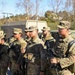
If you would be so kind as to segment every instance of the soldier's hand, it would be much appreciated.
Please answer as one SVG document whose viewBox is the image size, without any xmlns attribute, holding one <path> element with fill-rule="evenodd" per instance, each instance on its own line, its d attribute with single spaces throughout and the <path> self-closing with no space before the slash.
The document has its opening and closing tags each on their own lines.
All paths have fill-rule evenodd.
<svg viewBox="0 0 75 75">
<path fill-rule="evenodd" d="M 28 59 L 31 60 L 33 58 L 33 54 L 32 53 L 28 53 Z"/>
<path fill-rule="evenodd" d="M 27 54 L 23 54 L 25 55 L 22 57 L 27 58 Z"/>
<path fill-rule="evenodd" d="M 53 63 L 56 64 L 58 63 L 58 60 L 55 58 L 53 58 L 49 61 L 53 64 Z"/>
<path fill-rule="evenodd" d="M 25 54 L 24 57 L 25 58 L 29 59 L 30 61 L 33 57 L 33 54 L 31 53 L 27 53 L 29 54 Z"/>
</svg>

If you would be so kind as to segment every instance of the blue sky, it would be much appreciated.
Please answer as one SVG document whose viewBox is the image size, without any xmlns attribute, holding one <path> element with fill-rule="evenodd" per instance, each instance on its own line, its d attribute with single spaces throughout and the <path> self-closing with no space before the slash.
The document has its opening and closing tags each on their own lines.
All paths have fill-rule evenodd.
<svg viewBox="0 0 75 75">
<path fill-rule="evenodd" d="M 18 0 L 0 0 L 0 4 L 1 2 L 0 7 L 0 18 L 2 18 L 4 14 L 1 13 L 12 13 L 14 15 L 19 14 L 23 14 L 25 12 L 22 10 L 18 10 L 16 7 L 16 3 Z M 47 0 L 43 0 L 43 3 L 41 3 L 42 8 L 41 8 L 43 11 L 44 13 L 47 9 L 48 11 Z M 7 17 L 7 14 L 4 15 Z M 2 1 L 4 2 L 2 5 Z M 9 14 L 8 16 L 10 16 Z"/>
<path fill-rule="evenodd" d="M 16 4 L 19 0 L 0 0 L 0 18 L 2 18 L 4 14 L 1 13 L 13 13 L 11 14 L 15 15 L 17 14 L 21 14 L 25 13 L 24 10 L 20 9 L 19 10 L 16 6 Z M 42 2 L 40 4 L 40 8 L 41 12 L 38 14 L 42 15 L 46 12 L 44 11 L 51 10 L 53 9 L 47 5 L 49 5 L 47 1 L 49 0 L 42 0 Z M 5 17 L 7 17 L 7 15 L 8 14 L 5 14 Z M 36 0 L 30 0 L 34 2 Z M 2 1 L 4 2 L 2 5 Z M 10 15 L 8 15 L 8 16 L 12 16 Z M 61 7 L 60 10 L 62 9 Z M 62 0 L 64 1 L 66 0 Z M 62 3 L 62 5 L 63 5 L 63 4 Z M 34 12 L 35 12 L 35 11 L 34 10 Z"/>
<path fill-rule="evenodd" d="M 4 2 L 4 3 L 0 5 L 0 17 L 4 16 L 3 15 L 2 13 L 12 13 L 14 15 L 24 13 L 24 12 L 19 10 L 16 8 L 16 4 L 17 0 L 3 0 Z M 0 4 L 1 3 L 3 2 L 0 0 Z M 4 15 L 7 16 L 7 14 Z M 9 15 L 8 14 L 8 16 L 9 16 Z"/>
</svg>

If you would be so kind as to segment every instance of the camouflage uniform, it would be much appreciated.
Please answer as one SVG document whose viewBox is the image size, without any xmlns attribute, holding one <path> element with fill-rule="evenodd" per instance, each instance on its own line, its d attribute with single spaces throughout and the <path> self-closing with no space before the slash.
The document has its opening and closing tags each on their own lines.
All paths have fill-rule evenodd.
<svg viewBox="0 0 75 75">
<path fill-rule="evenodd" d="M 20 74 L 21 75 L 22 73 L 21 68 L 20 70 L 22 60 L 20 59 L 23 59 L 19 57 L 22 57 L 21 49 L 22 50 L 23 48 L 24 50 L 27 44 L 23 38 L 21 36 L 19 40 L 17 39 L 11 43 L 13 44 L 11 45 L 9 54 L 10 58 L 11 66 L 10 67 L 12 74 L 13 75 L 19 75 Z M 18 28 L 14 28 L 13 31 L 14 35 L 20 34 L 21 33 L 22 35 L 22 30 Z"/>
<path fill-rule="evenodd" d="M 60 41 L 59 44 L 57 44 L 57 48 L 59 48 L 59 51 L 62 50 L 62 53 L 64 55 L 60 56 L 61 58 L 58 58 L 56 60 L 59 64 L 60 65 L 59 75 L 74 75 L 74 72 L 75 72 L 75 66 L 74 65 L 75 65 L 75 62 L 73 62 L 74 59 L 72 59 L 73 56 L 75 56 L 75 43 L 68 50 L 69 43 L 74 40 L 74 39 L 69 35 L 69 33 L 68 34 L 65 38 L 62 38 L 62 43 Z M 69 29 L 70 28 L 70 23 L 68 21 L 61 21 L 58 26 L 59 29 L 60 29 L 59 31 L 59 34 L 61 32 L 61 34 L 63 34 L 63 32 L 61 31 L 61 29 Z M 58 52 L 57 55 L 58 55 Z M 69 32 L 69 31 L 68 31 Z M 57 49 L 56 49 L 57 50 Z"/>
<path fill-rule="evenodd" d="M 9 39 L 8 43 L 9 41 L 9 45 L 10 44 L 16 40 L 13 36 Z"/>
<path fill-rule="evenodd" d="M 8 44 L 5 43 L 5 42 L 6 41 L 2 42 L 3 41 L 5 37 L 4 38 L 4 33 L 1 29 L 0 32 L 0 75 L 6 75 L 7 70 L 9 62 L 8 49 L 9 48 Z"/>
<path fill-rule="evenodd" d="M 42 72 L 44 68 L 43 67 L 43 59 L 44 61 L 43 57 L 42 52 L 43 54 L 43 44 L 42 46 L 43 42 L 41 39 L 40 40 L 38 36 L 36 36 L 36 37 L 32 39 L 31 37 L 31 39 L 27 46 L 25 55 L 23 56 L 26 58 L 27 66 L 27 74 L 25 75 L 39 75 L 41 70 Z M 32 27 L 28 30 L 31 31 L 32 31 L 37 28 L 34 27 Z"/>
<path fill-rule="evenodd" d="M 46 40 L 53 39 L 53 38 L 50 33 L 50 27 L 43 27 L 42 31 L 44 31 L 42 32 L 43 36 L 43 41 L 46 42 Z M 49 32 L 49 35 L 48 36 L 44 36 L 45 33 L 44 32 L 47 31 L 46 33 Z"/>
<path fill-rule="evenodd" d="M 70 71 L 73 70 L 72 71 L 73 73 L 74 65 L 74 64 L 71 59 L 70 60 L 71 55 L 75 54 L 75 50 L 74 47 L 75 49 L 75 44 L 73 44 L 73 45 L 69 50 L 68 56 L 63 58 L 59 59 L 60 61 L 60 65 L 63 70 L 59 72 L 62 74 L 60 75 L 69 75 L 69 74 L 72 75 Z M 62 44 L 64 48 L 63 53 L 65 57 L 67 55 L 65 55 L 68 48 L 69 41 L 70 42 L 74 39 L 70 36 L 68 36 L 64 39 L 63 40 L 63 44 Z M 64 74 L 64 72 L 67 73 L 67 74 Z M 66 67 L 67 67 L 67 68 L 66 69 Z M 69 69 L 68 70 L 68 68 L 69 68 Z M 71 69 L 71 70 L 70 70 L 70 69 Z"/>
<path fill-rule="evenodd" d="M 52 75 L 51 70 L 52 72 L 52 68 L 50 68 L 50 64 L 51 66 L 49 59 L 50 61 L 50 55 L 51 57 L 50 53 L 50 49 L 51 50 L 54 48 L 55 40 L 51 35 L 50 32 L 50 27 L 43 27 L 42 32 L 43 30 L 43 34 L 46 34 L 44 38 L 43 36 L 43 40 L 45 44 L 44 45 L 45 53 L 46 59 L 46 63 L 45 61 L 46 65 L 45 70 L 45 75 Z"/>
<path fill-rule="evenodd" d="M 27 43 L 29 42 L 31 38 L 30 39 L 29 30 L 28 32 L 29 28 L 25 28 L 25 37 L 26 35 L 25 40 Z"/>
</svg>

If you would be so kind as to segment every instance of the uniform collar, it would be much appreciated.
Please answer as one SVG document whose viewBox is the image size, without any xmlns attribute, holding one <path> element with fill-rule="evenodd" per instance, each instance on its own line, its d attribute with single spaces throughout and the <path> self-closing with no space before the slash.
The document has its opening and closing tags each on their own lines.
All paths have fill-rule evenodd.
<svg viewBox="0 0 75 75">
<path fill-rule="evenodd" d="M 36 37 L 30 40 L 33 42 L 37 42 L 37 39 L 40 37 L 36 36 Z"/>
<path fill-rule="evenodd" d="M 45 36 L 44 41 L 49 40 L 54 38 L 50 35 L 46 37 Z"/>
<path fill-rule="evenodd" d="M 70 37 L 72 36 L 68 35 L 67 37 L 63 39 L 63 41 L 67 41 L 68 42 Z"/>
</svg>

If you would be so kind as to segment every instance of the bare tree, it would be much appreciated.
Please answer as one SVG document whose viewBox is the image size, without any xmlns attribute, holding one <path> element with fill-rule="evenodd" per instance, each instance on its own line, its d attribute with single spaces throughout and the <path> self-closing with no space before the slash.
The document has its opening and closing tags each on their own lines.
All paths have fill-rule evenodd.
<svg viewBox="0 0 75 75">
<path fill-rule="evenodd" d="M 49 7 L 52 8 L 52 12 L 53 10 L 56 14 L 62 7 L 63 9 L 62 3 L 63 5 L 63 0 L 48 0 Z"/>
<path fill-rule="evenodd" d="M 72 0 L 72 5 L 74 14 L 75 16 L 75 0 Z"/>
<path fill-rule="evenodd" d="M 29 15 L 33 14 L 32 13 L 33 6 L 34 6 L 32 2 L 30 1 L 32 0 L 19 0 L 17 3 L 17 7 L 21 7 L 21 10 L 23 8 L 24 9 L 27 16 L 27 19 L 29 19 Z"/>
<path fill-rule="evenodd" d="M 40 11 L 40 5 L 42 1 L 43 0 L 34 0 L 35 10 L 34 8 L 35 12 L 36 19 L 38 19 L 39 9 Z"/>
<path fill-rule="evenodd" d="M 71 7 L 72 3 L 72 0 L 66 0 L 65 2 L 65 6 L 66 8 L 69 7 L 67 8 Z"/>
<path fill-rule="evenodd" d="M 72 7 L 72 0 L 65 0 L 65 4 L 64 9 L 69 12 L 73 10 L 71 9 Z"/>
<path fill-rule="evenodd" d="M 2 18 L 2 14 L 5 8 L 7 3 L 3 0 L 0 0 L 0 14 Z"/>
<path fill-rule="evenodd" d="M 66 0 L 65 5 L 65 9 L 67 9 L 67 11 L 72 11 L 74 15 L 75 13 L 75 0 Z"/>
<path fill-rule="evenodd" d="M 39 4 L 38 0 L 36 0 L 36 17 L 38 13 L 38 11 Z"/>
<path fill-rule="evenodd" d="M 3 9 L 0 9 L 1 10 L 3 10 L 4 5 L 5 7 L 6 2 L 2 0 L 0 2 L 0 7 Z"/>
</svg>

